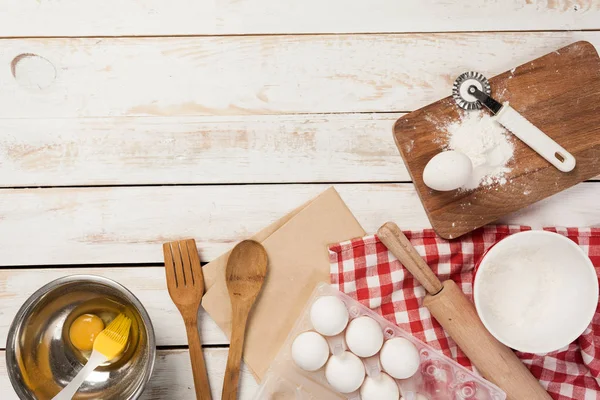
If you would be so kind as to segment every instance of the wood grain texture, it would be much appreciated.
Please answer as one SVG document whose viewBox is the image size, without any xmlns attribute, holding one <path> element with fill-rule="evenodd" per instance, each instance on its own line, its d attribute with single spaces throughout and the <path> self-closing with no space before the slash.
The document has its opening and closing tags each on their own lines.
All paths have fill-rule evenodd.
<svg viewBox="0 0 600 400">
<path fill-rule="evenodd" d="M 192 400 L 196 398 L 194 392 L 192 374 L 187 350 L 158 350 L 154 372 L 150 382 L 139 400 L 163 400 L 167 399 Z M 204 353 L 209 374 L 212 396 L 215 399 L 219 400 L 228 349 L 204 348 Z M 258 385 L 247 368 L 242 366 L 239 400 L 252 400 L 257 390 Z M 3 400 L 18 400 L 17 396 L 12 389 L 6 370 L 5 357 L 4 351 L 0 351 L 0 386 Z"/>
<path fill-rule="evenodd" d="M 424 288 L 429 294 L 434 295 L 438 293 L 442 290 L 442 284 L 438 278 L 432 271 L 425 261 L 419 254 L 399 227 L 394 222 L 387 222 L 378 229 L 377 235 L 382 242 L 389 250 Z"/>
<path fill-rule="evenodd" d="M 249 315 L 266 279 L 268 271 L 267 265 L 268 261 L 267 252 L 261 243 L 253 240 L 244 240 L 235 246 L 229 255 L 225 272 L 227 289 L 231 304 L 231 339 L 223 386 L 222 400 L 236 400 L 238 391 L 241 364 L 244 351 L 246 331 Z"/>
<path fill-rule="evenodd" d="M 532 32 L 431 34 L 421 35 L 417 32 L 552 30 L 600 29 L 600 4 L 593 0 L 499 2 L 483 0 L 461 3 L 438 0 L 372 0 L 282 2 L 274 0 L 159 1 L 99 0 L 4 0 L 0 5 L 0 39 L 0 60 L 0 188 L 0 265 L 31 266 L 0 270 L 0 346 L 5 342 L 9 324 L 20 305 L 33 291 L 52 279 L 69 274 L 90 273 L 111 277 L 131 289 L 146 307 L 155 326 L 157 345 L 186 345 L 185 326 L 167 294 L 163 267 L 121 266 L 117 263 L 162 262 L 160 243 L 192 236 L 198 240 L 203 261 L 208 261 L 328 187 L 317 182 L 391 182 L 411 179 L 393 145 L 390 130 L 400 111 L 411 111 L 448 94 L 454 75 L 472 68 L 491 76 L 577 40 L 589 40 L 600 48 L 600 32 Z M 405 228 L 421 229 L 430 225 L 411 184 L 339 184 L 337 188 L 367 231 L 374 232 L 383 221 L 396 220 Z M 589 226 L 600 223 L 599 185 L 585 183 L 505 218 L 505 221 L 539 225 Z M 159 350 L 154 375 L 142 400 L 195 399 L 188 350 Z M 204 349 L 213 398 L 219 398 L 228 349 Z M 289 185 L 12 189 L 42 186 L 56 186 L 295 183 L 307 184 Z M 229 341 L 204 312 L 199 312 L 201 332 L 205 344 L 225 344 Z M 251 400 L 258 386 L 244 367 L 239 397 Z M 8 381 L 3 355 L 0 350 L 0 384 L 3 399 L 16 400 Z M 327 33 L 332 35 L 253 36 L 251 34 Z M 96 268 L 55 268 L 59 265 L 98 263 Z M 343 35 L 357 32 L 406 34 Z M 234 37 L 200 37 L 192 35 L 242 35 Z M 193 37 L 141 37 L 185 34 Z M 395 112 L 375 115 L 357 114 L 367 112 Z"/>
<path fill-rule="evenodd" d="M 396 113 L 376 114 L 332 114 L 220 117 L 149 117 L 34 119 L 0 119 L 0 176 L 0 186 L 9 187 L 125 185 L 156 184 L 294 183 L 299 182 L 394 182 L 412 180 L 391 136 L 394 122 L 404 114 Z"/>
<path fill-rule="evenodd" d="M 423 182 L 423 170 L 428 161 L 436 154 L 442 151 L 447 141 L 444 125 L 460 119 L 461 111 L 450 96 L 399 119 L 395 125 L 394 132 L 395 138 L 433 227 L 439 235 L 445 238 L 455 238 L 592 177 L 600 173 L 600 59 L 594 46 L 586 42 L 577 42 L 490 79 L 493 96 L 500 102 L 509 101 L 511 106 L 571 153 L 578 160 L 575 169 L 567 174 L 555 168 L 521 141 L 514 139 L 514 155 L 506 175 L 507 183 L 483 187 L 467 192 L 463 191 L 440 192 L 429 189 Z"/>
<path fill-rule="evenodd" d="M 165 272 L 168 290 L 170 296 L 182 316 L 186 328 L 188 349 L 192 368 L 195 392 L 197 400 L 212 400 L 205 362 L 202 352 L 202 343 L 198 325 L 198 313 L 205 290 L 204 277 L 194 238 L 162 244 L 165 263 Z"/>
<path fill-rule="evenodd" d="M 149 0 L 142 2 L 127 0 L 88 1 L 85 6 L 75 0 L 50 1 L 8 0 L 0 4 L 0 36 L 102 36 L 125 35 L 191 35 L 269 33 L 346 32 L 420 32 L 443 31 L 592 29 L 600 27 L 599 4 L 593 0 L 544 1 L 540 0 L 501 2 L 486 0 L 473 0 L 468 3 L 437 0 L 411 0 L 400 2 L 392 0 L 377 0 L 366 2 L 359 0 L 331 0 L 325 3 L 315 0 L 306 0 L 301 3 L 270 0 L 251 0 L 242 2 L 233 0 L 208 1 L 174 0 L 167 4 L 159 0 Z"/>
<path fill-rule="evenodd" d="M 5 187 L 34 186 L 160 184 L 325 182 L 408 181 L 410 177 L 394 144 L 391 133 L 394 123 L 402 114 L 350 114 L 219 117 L 151 117 L 36 119 L 0 119 L 0 185 Z"/>
<path fill-rule="evenodd" d="M 181 346 L 187 344 L 186 331 L 181 317 L 177 309 L 171 300 L 167 291 L 164 267 L 129 267 L 105 266 L 93 268 L 80 268 L 24 269 L 20 270 L 10 269 L 0 269 L 0 349 L 5 347 L 9 326 L 18 310 L 28 297 L 45 284 L 60 277 L 76 274 L 90 274 L 103 276 L 115 280 L 129 289 L 142 303 L 148 312 L 153 324 L 156 336 L 157 346 Z M 200 333 L 206 345 L 221 345 L 229 343 L 228 339 L 209 316 L 201 309 L 199 315 L 199 321 Z"/>
<path fill-rule="evenodd" d="M 246 238 L 325 190 L 330 185 L 301 184 L 295 185 L 175 186 L 145 187 L 32 189 L 0 189 L 0 240 L 4 245 L 0 247 L 0 258 L 2 266 L 163 262 L 161 243 L 191 237 L 196 239 L 202 261 L 210 261 L 227 251 L 237 242 Z M 405 229 L 423 229 L 430 225 L 412 184 L 342 184 L 334 186 L 367 232 L 374 233 L 385 221 L 397 221 Z M 584 183 L 536 204 L 516 214 L 505 217 L 499 222 L 520 223 L 536 226 L 592 226 L 600 224 L 600 184 Z M 29 243 L 36 243 L 36 248 L 32 253 Z M 165 292 L 163 301 L 170 301 Z"/>
<path fill-rule="evenodd" d="M 587 40 L 600 47 L 600 32 L 585 32 L 534 32 L 502 33 L 335 35 L 208 37 L 29 39 L 0 40 L 0 110 L 0 118 L 57 118 L 80 117 L 225 115 L 412 111 L 449 94 L 454 77 L 466 70 L 479 70 L 489 77 L 578 40 Z"/>
</svg>

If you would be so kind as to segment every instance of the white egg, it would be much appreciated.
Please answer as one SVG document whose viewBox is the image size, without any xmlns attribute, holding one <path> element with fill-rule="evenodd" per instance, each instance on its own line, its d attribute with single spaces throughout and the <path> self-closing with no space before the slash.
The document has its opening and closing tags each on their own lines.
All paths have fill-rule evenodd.
<svg viewBox="0 0 600 400">
<path fill-rule="evenodd" d="M 313 304 L 310 311 L 310 316 L 311 322 L 315 330 L 325 336 L 333 336 L 342 332 L 346 327 L 349 317 L 348 311 L 344 303 L 338 298 L 334 296 L 323 296 L 316 300 Z"/>
<path fill-rule="evenodd" d="M 361 400 L 398 400 L 400 395 L 397 383 L 388 375 L 382 372 L 377 378 L 367 377 L 360 389 Z"/>
<path fill-rule="evenodd" d="M 291 351 L 293 360 L 297 366 L 306 371 L 315 371 L 321 368 L 326 363 L 330 353 L 328 344 L 325 338 L 316 332 L 308 331 L 300 334 L 295 338 L 292 344 Z"/>
<path fill-rule="evenodd" d="M 449 191 L 457 189 L 467 184 L 471 177 L 473 169 L 472 163 L 469 157 L 463 153 L 456 151 L 445 151 L 436 155 L 428 162 L 423 171 L 423 181 L 429 188 L 440 191 Z"/>
<path fill-rule="evenodd" d="M 345 338 L 349 350 L 360 357 L 369 357 L 375 355 L 381 348 L 384 339 L 381 327 L 376 321 L 369 317 L 364 316 L 352 320 L 348 326 Z"/>
<path fill-rule="evenodd" d="M 365 376 L 365 370 L 363 362 L 355 355 L 347 351 L 346 351 L 339 355 L 332 355 L 327 363 L 325 371 L 326 378 L 330 385 L 337 391 L 341 393 L 351 393 L 358 389 L 363 383 Z"/>
<path fill-rule="evenodd" d="M 420 355 L 415 345 L 405 338 L 394 338 L 385 342 L 380 353 L 380 362 L 383 369 L 391 376 L 397 379 L 407 379 L 414 375 L 418 370 L 420 363 Z"/>
</svg>

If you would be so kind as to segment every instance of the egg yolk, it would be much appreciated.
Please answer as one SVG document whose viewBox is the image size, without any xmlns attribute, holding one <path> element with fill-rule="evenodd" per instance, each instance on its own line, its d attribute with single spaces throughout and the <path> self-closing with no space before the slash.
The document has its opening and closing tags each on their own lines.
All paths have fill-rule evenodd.
<svg viewBox="0 0 600 400">
<path fill-rule="evenodd" d="M 93 344 L 97 336 L 104 328 L 104 322 L 98 316 L 91 314 L 83 314 L 75 319 L 71 325 L 70 328 L 69 334 L 71 342 L 76 348 L 82 351 L 89 351 L 93 349 Z"/>
</svg>

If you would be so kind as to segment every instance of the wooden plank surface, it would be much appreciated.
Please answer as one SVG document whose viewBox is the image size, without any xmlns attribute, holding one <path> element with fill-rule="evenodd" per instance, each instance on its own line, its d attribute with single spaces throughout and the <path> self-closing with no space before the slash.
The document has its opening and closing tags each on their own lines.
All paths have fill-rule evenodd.
<svg viewBox="0 0 600 400">
<path fill-rule="evenodd" d="M 455 77 L 466 70 L 478 70 L 489 77 L 579 40 L 587 40 L 600 48 L 600 32 L 516 32 L 512 33 L 486 33 L 382 35 L 335 35 L 211 37 L 28 39 L 0 40 L 0 85 L 0 118 L 53 118 L 152 115 L 156 116 L 278 114 L 287 113 L 317 113 L 410 111 L 447 96 Z"/>
<path fill-rule="evenodd" d="M 187 345 L 187 338 L 182 318 L 169 296 L 166 286 L 166 282 L 163 267 L 147 267 L 143 266 L 127 267 L 104 266 L 95 268 L 62 268 L 17 270 L 13 269 L 0 269 L 0 301 L 2 305 L 0 313 L 0 348 L 4 348 L 7 338 L 7 334 L 11 323 L 18 310 L 28 297 L 42 286 L 51 281 L 60 277 L 77 274 L 88 274 L 104 276 L 120 283 L 129 289 L 141 302 L 148 312 L 153 324 L 156 336 L 156 342 L 158 346 L 180 346 Z M 204 345 L 223 345 L 229 343 L 228 339 L 202 308 L 199 314 L 200 320 L 199 324 Z"/>
<path fill-rule="evenodd" d="M 287 2 L 272 0 L 160 1 L 100 0 L 8 0 L 0 3 L 0 96 L 0 242 L 0 346 L 5 343 L 8 326 L 19 306 L 31 292 L 54 278 L 73 273 L 92 273 L 111 277 L 131 289 L 146 306 L 153 321 L 159 346 L 186 346 L 182 320 L 166 293 L 162 267 L 122 264 L 162 263 L 161 242 L 191 236 L 197 238 L 203 261 L 209 261 L 329 186 L 318 182 L 349 182 L 336 187 L 366 230 L 372 233 L 385 220 L 393 219 L 404 228 L 422 229 L 430 226 L 412 184 L 391 183 L 410 179 L 392 143 L 391 127 L 400 112 L 413 110 L 448 94 L 454 77 L 471 68 L 491 76 L 578 40 L 588 40 L 600 48 L 600 31 L 566 32 L 561 30 L 600 29 L 600 3 L 594 0 L 534 1 L 502 2 L 483 0 L 461 3 L 444 1 L 346 0 Z M 590 226 L 600 224 L 599 184 L 584 183 L 506 218 L 504 222 L 544 225 Z M 143 400 L 194 399 L 187 349 L 160 349 L 155 373 Z M 219 398 L 227 349 L 207 348 L 205 352 L 214 398 Z M 227 344 L 227 340 L 211 319 L 201 312 L 201 331 L 206 344 Z M 8 384 L 4 355 L 0 350 L 0 384 L 4 399 L 17 399 Z M 244 369 L 241 399 L 252 399 L 258 385 Z M 210 184 L 205 186 L 138 186 L 164 184 Z M 67 188 L 15 189 L 38 186 L 82 186 Z M 134 185 L 129 187 L 85 187 L 100 185 Z"/>
<path fill-rule="evenodd" d="M 286 183 L 307 182 L 402 182 L 411 180 L 391 134 L 395 120 L 404 114 L 394 113 L 359 114 L 335 114 L 207 117 L 202 116 L 173 118 L 164 117 L 75 118 L 57 119 L 0 119 L 0 187 L 74 186 L 163 184 Z"/>
<path fill-rule="evenodd" d="M 140 400 L 163 400 L 167 399 L 188 400 L 195 400 L 191 367 L 187 350 L 158 350 L 154 372 L 150 381 Z M 228 350 L 219 348 L 205 348 L 204 352 L 211 389 L 213 399 L 219 399 L 221 391 Z M 249 371 L 243 366 L 241 370 L 239 400 L 252 400 L 255 394 L 258 385 Z M 18 396 L 13 391 L 6 371 L 5 352 L 0 350 L 0 386 L 3 400 L 18 400 Z"/>
<path fill-rule="evenodd" d="M 92 0 L 82 3 L 75 0 L 46 1 L 26 0 L 5 0 L 0 5 L 0 36 L 100 36 L 123 35 L 176 35 L 273 33 L 342 32 L 405 32 L 523 30 L 592 29 L 600 27 L 600 4 L 594 0 L 573 0 L 551 1 L 533 0 L 502 2 L 486 0 L 472 0 L 468 2 L 451 2 L 440 0 L 409 0 L 400 2 L 393 0 L 343 0 L 288 2 L 273 0 L 250 0 L 244 1 L 226 0 L 210 1 L 174 0 L 167 3 L 160 0 L 147 0 L 143 2 L 132 0 Z"/>
<path fill-rule="evenodd" d="M 248 237 L 324 190 L 328 185 L 300 184 L 294 185 L 175 186 L 145 187 L 36 189 L 0 189 L 0 243 L 0 260 L 4 266 L 162 262 L 161 243 L 194 236 L 198 244 L 202 261 L 210 261 L 232 247 L 235 242 Z M 342 197 L 367 232 L 375 232 L 384 221 L 395 220 L 403 229 L 421 229 L 430 225 L 412 184 L 342 184 L 336 186 Z M 584 183 L 532 206 L 519 214 L 509 216 L 503 221 L 535 225 L 592 226 L 600 223 L 600 184 Z M 35 251 L 31 251 L 30 243 L 35 243 Z"/>
<path fill-rule="evenodd" d="M 128 184 L 334 182 L 405 181 L 410 179 L 392 139 L 392 126 L 401 114 L 342 114 L 221 117 L 151 117 L 32 119 L 0 119 L 0 185 L 5 187 Z"/>
</svg>

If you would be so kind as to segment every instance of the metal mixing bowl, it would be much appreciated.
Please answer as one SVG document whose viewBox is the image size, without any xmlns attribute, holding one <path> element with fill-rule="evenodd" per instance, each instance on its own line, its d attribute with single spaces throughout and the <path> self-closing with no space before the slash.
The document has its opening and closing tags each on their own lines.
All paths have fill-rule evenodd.
<svg viewBox="0 0 600 400">
<path fill-rule="evenodd" d="M 6 361 L 9 378 L 20 399 L 49 400 L 71 381 L 85 363 L 90 354 L 76 349 L 69 340 L 69 328 L 74 319 L 85 313 L 96 314 L 107 322 L 122 312 L 133 320 L 127 347 L 121 356 L 99 367 L 87 379 L 73 399 L 116 399 L 121 400 L 138 399 L 152 373 L 156 353 L 154 332 L 150 318 L 139 300 L 123 286 L 109 279 L 91 275 L 72 275 L 52 281 L 35 292 L 21 307 L 11 325 L 6 346 Z"/>
</svg>

